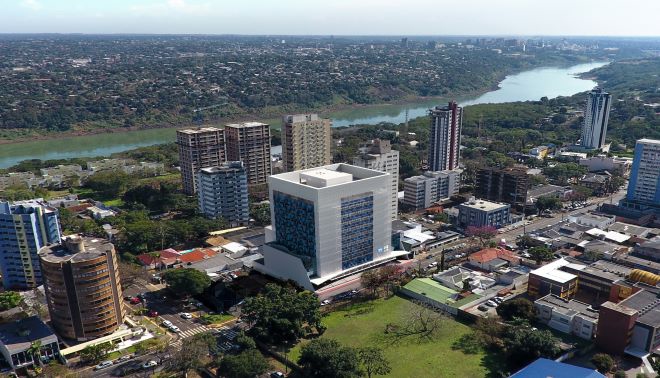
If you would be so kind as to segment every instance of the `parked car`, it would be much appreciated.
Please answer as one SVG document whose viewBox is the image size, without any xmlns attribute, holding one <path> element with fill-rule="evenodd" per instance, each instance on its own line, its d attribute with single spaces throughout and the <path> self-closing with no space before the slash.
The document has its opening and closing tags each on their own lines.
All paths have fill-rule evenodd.
<svg viewBox="0 0 660 378">
<path fill-rule="evenodd" d="M 282 378 L 286 376 L 281 372 L 279 371 L 274 371 L 276 372 L 272 372 L 270 375 L 271 378 Z"/>
<path fill-rule="evenodd" d="M 330 300 L 326 299 L 327 300 L 323 300 L 321 303 L 321 306 L 324 306 L 330 304 L 331 302 Z"/>
<path fill-rule="evenodd" d="M 166 327 L 168 328 L 172 326 L 173 324 L 172 322 L 168 320 L 164 320 L 162 324 Z"/>
<path fill-rule="evenodd" d="M 151 310 L 148 312 L 148 316 L 151 317 L 157 317 L 159 315 L 157 311 L 153 310 Z"/>
<path fill-rule="evenodd" d="M 128 354 L 123 356 L 122 356 L 116 359 L 114 362 L 116 364 L 122 363 L 131 359 L 134 357 L 133 354 Z"/>
<path fill-rule="evenodd" d="M 148 360 L 150 361 L 146 361 L 142 366 L 143 369 L 146 369 L 154 367 L 158 365 L 158 363 L 154 360 Z"/>
<path fill-rule="evenodd" d="M 108 367 L 113 365 L 113 362 L 111 361 L 103 361 L 94 367 L 94 369 L 95 371 L 107 368 Z"/>
<path fill-rule="evenodd" d="M 186 319 L 191 319 L 194 317 L 189 313 L 185 312 L 180 314 L 181 318 Z"/>
<path fill-rule="evenodd" d="M 133 304 L 139 304 L 141 301 L 141 299 L 137 297 L 134 297 L 130 299 L 130 303 Z"/>
<path fill-rule="evenodd" d="M 497 303 L 491 300 L 488 300 L 486 303 L 487 306 L 492 307 L 496 307 L 497 305 Z"/>
<path fill-rule="evenodd" d="M 478 308 L 479 310 L 484 312 L 487 311 L 488 311 L 488 307 L 487 307 L 483 305 L 479 305 Z"/>
<path fill-rule="evenodd" d="M 124 296 L 124 300 L 129 301 L 133 299 L 133 296 Z"/>
</svg>

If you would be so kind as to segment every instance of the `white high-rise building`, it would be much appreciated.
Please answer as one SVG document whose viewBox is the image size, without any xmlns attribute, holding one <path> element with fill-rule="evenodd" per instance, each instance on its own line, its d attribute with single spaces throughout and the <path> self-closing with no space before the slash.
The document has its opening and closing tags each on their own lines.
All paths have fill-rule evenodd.
<svg viewBox="0 0 660 378">
<path fill-rule="evenodd" d="M 431 125 L 429 141 L 429 171 L 440 171 L 457 169 L 459 166 L 460 144 L 463 108 L 457 105 L 457 103 L 452 101 L 447 106 L 443 107 L 437 106 L 429 110 L 430 121 Z"/>
<path fill-rule="evenodd" d="M 398 205 L 398 197 L 399 165 L 399 151 L 391 149 L 391 144 L 389 140 L 385 140 L 375 139 L 371 145 L 364 147 L 360 149 L 360 155 L 354 158 L 353 164 L 357 166 L 380 171 L 389 173 L 391 176 L 391 216 L 393 220 L 397 219 Z"/>
<path fill-rule="evenodd" d="M 390 174 L 347 164 L 334 164 L 316 168 L 269 176 L 269 189 L 272 225 L 266 228 L 266 243 L 263 250 L 264 264 L 254 264 L 255 269 L 281 279 L 290 279 L 313 291 L 313 287 L 393 259 L 398 255 L 391 248 Z"/>
<path fill-rule="evenodd" d="M 639 139 L 636 144 L 633 161 L 627 193 L 626 200 L 644 205 L 656 206 L 660 206 L 660 140 L 646 139 Z"/>
<path fill-rule="evenodd" d="M 460 179 L 461 170 L 449 170 L 437 172 L 427 171 L 422 175 L 410 177 L 404 180 L 404 204 L 411 206 L 416 210 L 424 209 L 429 207 L 435 202 L 442 200 L 448 199 L 459 191 Z"/>
<path fill-rule="evenodd" d="M 581 147 L 589 149 L 601 149 L 605 145 L 605 141 L 611 103 L 611 95 L 599 88 L 591 90 L 588 97 L 584 115 L 584 123 L 581 138 Z"/>
</svg>

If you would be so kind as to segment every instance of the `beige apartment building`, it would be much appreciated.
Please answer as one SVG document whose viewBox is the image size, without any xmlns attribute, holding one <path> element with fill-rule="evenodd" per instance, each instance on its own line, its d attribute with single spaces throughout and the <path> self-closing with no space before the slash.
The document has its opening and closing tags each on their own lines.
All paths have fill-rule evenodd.
<svg viewBox="0 0 660 378">
<path fill-rule="evenodd" d="M 322 166 L 330 164 L 332 156 L 331 153 L 331 120 L 321 118 L 316 114 L 296 114 L 294 115 L 284 115 L 282 125 L 282 154 L 285 171 L 289 172 Z"/>
<path fill-rule="evenodd" d="M 176 142 L 178 146 L 181 174 L 184 193 L 191 195 L 196 192 L 196 174 L 199 169 L 218 166 L 226 161 L 225 144 L 225 135 L 224 130 L 213 127 L 208 127 L 204 128 L 177 130 L 177 137 Z"/>
<path fill-rule="evenodd" d="M 248 184 L 252 185 L 267 184 L 267 177 L 271 175 L 271 140 L 270 127 L 268 124 L 257 122 L 246 122 L 238 124 L 229 124 L 225 126 L 226 154 L 227 160 L 232 161 L 242 161 L 246 171 Z"/>
</svg>

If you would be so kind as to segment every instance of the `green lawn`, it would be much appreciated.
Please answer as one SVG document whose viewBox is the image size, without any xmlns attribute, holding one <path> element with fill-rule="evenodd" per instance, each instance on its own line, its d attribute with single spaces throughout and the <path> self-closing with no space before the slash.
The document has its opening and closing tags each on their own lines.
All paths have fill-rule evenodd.
<svg viewBox="0 0 660 378">
<path fill-rule="evenodd" d="M 348 308 L 335 311 L 324 318 L 324 323 L 328 328 L 322 337 L 335 339 L 343 344 L 355 347 L 378 346 L 384 350 L 392 368 L 391 377 L 467 377 L 471 378 L 487 376 L 489 372 L 487 365 L 494 364 L 496 359 L 483 353 L 473 354 L 466 354 L 458 350 L 453 350 L 452 346 L 461 336 L 470 332 L 470 327 L 448 318 L 444 327 L 433 340 L 420 340 L 418 336 L 406 336 L 395 338 L 384 333 L 387 323 L 400 323 L 404 317 L 404 313 L 409 309 L 410 302 L 403 298 L 396 296 L 389 299 L 372 301 L 353 305 Z M 304 340 L 289 351 L 288 358 L 297 362 L 301 346 L 308 341 Z"/>
<path fill-rule="evenodd" d="M 234 316 L 227 314 L 206 314 L 201 316 L 201 320 L 209 324 L 219 324 L 230 320 L 234 318 Z"/>
</svg>

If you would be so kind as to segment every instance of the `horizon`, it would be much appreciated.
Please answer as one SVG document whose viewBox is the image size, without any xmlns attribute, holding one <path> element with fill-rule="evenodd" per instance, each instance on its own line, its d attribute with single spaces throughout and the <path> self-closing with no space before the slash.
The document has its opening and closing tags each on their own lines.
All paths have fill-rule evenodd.
<svg viewBox="0 0 660 378">
<path fill-rule="evenodd" d="M 497 2 L 486 0 L 467 0 L 458 4 L 448 0 L 363 0 L 359 2 L 348 0 L 335 0 L 327 3 L 299 0 L 286 0 L 278 2 L 211 0 L 116 0 L 105 2 L 90 2 L 82 0 L 5 0 L 0 18 L 0 34 L 8 34 L 179 35 L 270 35 L 295 36 L 300 35 L 339 36 L 508 36 L 605 37 L 660 37 L 660 24 L 653 15 L 660 14 L 660 2 L 649 2 L 642 0 L 631 0 L 624 6 L 613 0 L 587 0 L 576 2 L 569 0 L 557 0 L 551 3 L 538 3 L 525 0 L 504 0 Z"/>
</svg>

